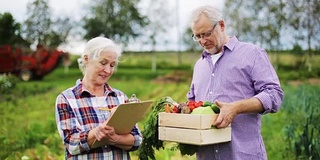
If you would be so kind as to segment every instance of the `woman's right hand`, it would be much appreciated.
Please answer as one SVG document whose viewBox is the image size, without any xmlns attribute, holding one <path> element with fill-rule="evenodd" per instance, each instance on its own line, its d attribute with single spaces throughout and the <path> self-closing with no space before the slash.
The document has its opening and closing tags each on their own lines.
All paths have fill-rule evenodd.
<svg viewBox="0 0 320 160">
<path fill-rule="evenodd" d="M 94 134 L 95 138 L 99 141 L 103 139 L 105 139 L 108 143 L 108 144 L 112 145 L 116 144 L 116 143 L 119 139 L 120 138 L 118 134 L 117 134 L 112 126 L 108 126 L 107 124 L 108 120 L 107 120 L 94 129 Z M 117 107 L 115 107 L 111 109 L 111 115 L 115 112 L 116 108 Z"/>
</svg>

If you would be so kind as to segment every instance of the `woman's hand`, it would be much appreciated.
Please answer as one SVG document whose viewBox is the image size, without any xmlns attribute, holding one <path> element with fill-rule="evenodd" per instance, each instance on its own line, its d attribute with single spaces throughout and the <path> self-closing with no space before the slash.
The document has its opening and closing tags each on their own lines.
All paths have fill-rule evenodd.
<svg viewBox="0 0 320 160">
<path fill-rule="evenodd" d="M 120 137 L 119 135 L 115 133 L 115 131 L 113 127 L 109 126 L 106 125 L 106 122 L 99 125 L 99 126 L 95 128 L 94 135 L 97 140 L 100 141 L 103 139 L 107 141 L 109 145 L 114 145 L 119 141 Z"/>
<path fill-rule="evenodd" d="M 94 134 L 95 138 L 99 141 L 103 139 L 104 139 L 111 145 L 115 145 L 118 141 L 120 137 L 121 136 L 117 135 L 113 127 L 107 125 L 108 120 L 106 121 L 95 128 Z M 111 115 L 115 112 L 116 108 L 117 107 L 115 107 L 111 109 Z"/>
</svg>

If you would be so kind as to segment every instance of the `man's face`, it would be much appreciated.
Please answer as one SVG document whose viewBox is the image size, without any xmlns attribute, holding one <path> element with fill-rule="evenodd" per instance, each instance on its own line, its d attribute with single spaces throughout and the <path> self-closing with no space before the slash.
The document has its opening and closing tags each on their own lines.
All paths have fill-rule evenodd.
<svg viewBox="0 0 320 160">
<path fill-rule="evenodd" d="M 215 54 L 219 52 L 221 52 L 222 44 L 222 33 L 220 30 L 220 24 L 221 23 L 217 22 L 214 24 L 212 24 L 208 18 L 206 16 L 202 15 L 199 20 L 194 23 L 192 27 L 192 29 L 194 37 L 197 41 L 207 52 L 211 54 Z"/>
</svg>

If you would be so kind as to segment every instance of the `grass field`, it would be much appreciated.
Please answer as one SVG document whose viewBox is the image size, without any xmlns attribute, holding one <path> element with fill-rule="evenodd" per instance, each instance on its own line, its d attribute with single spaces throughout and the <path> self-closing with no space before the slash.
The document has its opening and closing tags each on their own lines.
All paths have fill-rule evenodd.
<svg viewBox="0 0 320 160">
<path fill-rule="evenodd" d="M 2 148 L 0 151 L 0 159 L 20 159 L 24 156 L 28 156 L 31 159 L 63 159 L 64 151 L 61 141 L 56 130 L 54 115 L 55 97 L 63 90 L 74 85 L 76 79 L 83 77 L 75 64 L 73 64 L 68 73 L 64 73 L 64 68 L 61 66 L 41 81 L 23 82 L 19 81 L 16 86 L 7 93 L 0 93 L 0 121 L 1 125 L 0 130 L 0 144 Z M 296 70 L 289 70 L 290 66 L 294 66 L 298 58 L 289 54 L 282 54 L 280 57 L 281 66 L 289 66 L 286 71 L 279 67 L 279 76 L 285 92 L 285 98 L 280 112 L 263 116 L 262 132 L 267 150 L 269 159 L 296 159 L 296 153 L 297 149 L 290 143 L 303 143 L 301 136 L 305 130 L 306 126 L 313 129 L 310 147 L 319 147 L 319 126 L 315 125 L 319 120 L 319 104 L 320 84 L 315 83 L 311 84 L 306 79 L 313 78 L 318 79 L 320 74 L 320 61 L 319 57 L 315 57 L 314 72 L 306 74 L 304 69 Z M 118 69 L 109 82 L 110 85 L 125 92 L 129 96 L 134 93 L 142 100 L 150 99 L 155 100 L 168 95 L 180 103 L 186 101 L 186 94 L 189 88 L 190 79 L 192 74 L 192 67 L 199 54 L 187 53 L 180 54 L 183 63 L 179 63 L 178 53 L 163 53 L 157 54 L 157 69 L 155 73 L 151 71 L 152 54 L 129 53 L 125 53 L 120 64 Z M 181 157 L 179 151 L 173 151 L 168 148 L 174 144 L 168 143 L 165 150 L 156 151 L 156 156 L 158 160 L 169 159 L 175 160 L 184 159 L 195 159 L 194 156 L 188 157 Z M 308 155 L 304 154 L 308 149 L 303 145 L 299 159 L 309 159 Z M 300 80 L 299 85 L 291 85 L 290 80 Z M 137 151 L 132 153 L 133 159 L 137 159 Z M 274 55 L 270 55 L 270 60 L 274 60 Z M 144 126 L 143 121 L 139 125 Z M 309 108 L 316 108 L 312 110 Z"/>
</svg>

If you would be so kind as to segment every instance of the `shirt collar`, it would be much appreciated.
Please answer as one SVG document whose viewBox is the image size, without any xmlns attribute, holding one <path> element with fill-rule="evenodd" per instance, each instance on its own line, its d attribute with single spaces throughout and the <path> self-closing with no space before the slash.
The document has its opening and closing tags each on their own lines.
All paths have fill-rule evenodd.
<svg viewBox="0 0 320 160">
<path fill-rule="evenodd" d="M 239 42 L 237 38 L 235 37 L 237 36 L 232 36 L 227 43 L 223 45 L 223 49 L 222 52 L 224 52 L 225 48 L 230 50 L 231 51 L 234 49 L 235 45 Z M 203 51 L 202 55 L 202 59 L 206 58 L 211 55 L 207 52 L 205 51 Z"/>
<path fill-rule="evenodd" d="M 74 90 L 76 97 L 86 97 L 91 96 L 90 92 L 84 88 L 83 87 L 82 79 L 78 79 L 76 82 L 76 86 Z M 105 94 L 106 95 L 110 95 L 115 97 L 116 95 L 116 93 L 112 87 L 110 87 L 107 83 L 104 85 L 105 91 L 104 95 Z"/>
<path fill-rule="evenodd" d="M 231 36 L 229 40 L 224 46 L 224 48 L 226 48 L 230 50 L 230 51 L 234 50 L 235 47 L 238 42 L 239 42 L 237 38 L 235 37 L 237 36 L 232 36 L 232 38 Z"/>
</svg>

